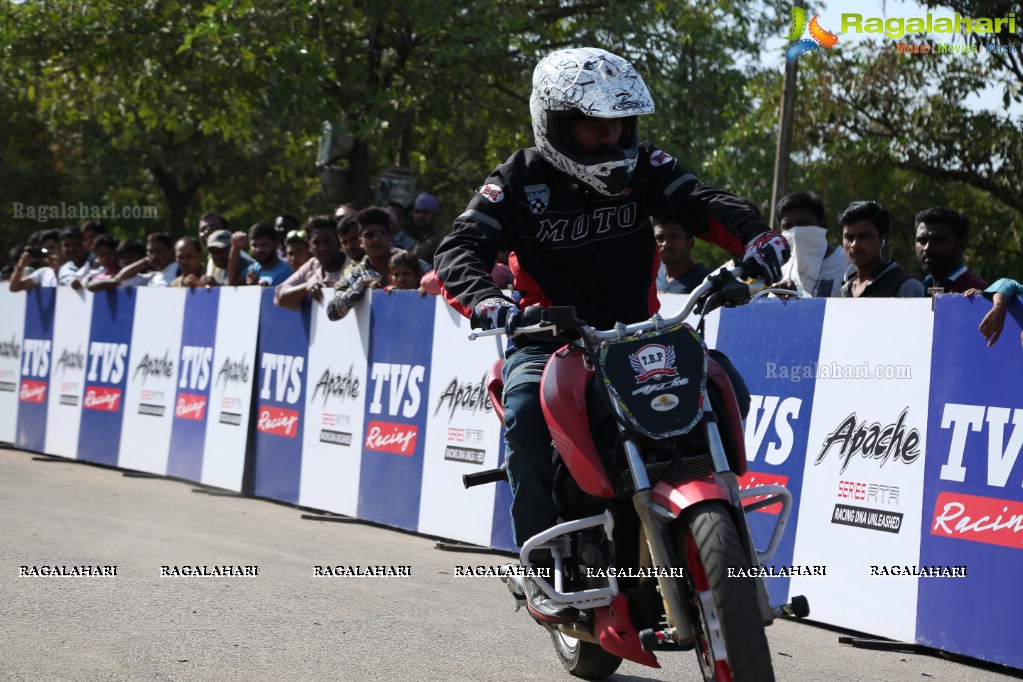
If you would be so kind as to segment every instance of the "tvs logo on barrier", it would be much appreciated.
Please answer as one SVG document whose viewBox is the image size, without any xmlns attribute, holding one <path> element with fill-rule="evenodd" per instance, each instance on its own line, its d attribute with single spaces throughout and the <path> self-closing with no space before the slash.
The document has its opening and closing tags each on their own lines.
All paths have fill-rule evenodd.
<svg viewBox="0 0 1023 682">
<path fill-rule="evenodd" d="M 292 404 L 296 404 L 301 394 L 302 384 L 302 374 L 304 367 L 305 358 L 273 353 L 262 353 L 263 383 L 260 394 L 260 399 L 268 401 L 285 402 Z"/>
<path fill-rule="evenodd" d="M 414 425 L 375 421 L 370 421 L 367 428 L 366 442 L 365 447 L 370 450 L 388 452 L 401 455 L 410 456 L 414 454 L 418 432 L 418 427 Z"/>
<path fill-rule="evenodd" d="M 111 388 L 96 386 L 87 386 L 83 407 L 89 409 L 111 412 L 117 412 L 120 406 L 121 390 L 117 388 Z"/>
<path fill-rule="evenodd" d="M 192 390 L 205 391 L 209 385 L 212 371 L 213 348 L 204 346 L 192 346 L 184 345 L 181 350 L 180 366 L 178 388 Z"/>
<path fill-rule="evenodd" d="M 825 439 L 822 450 L 815 459 L 815 465 L 820 465 L 834 445 L 840 445 L 838 452 L 842 463 L 839 473 L 844 473 L 854 455 L 859 454 L 862 458 L 879 460 L 881 468 L 890 460 L 912 465 L 920 456 L 920 434 L 916 428 L 906 431 L 905 423 L 909 407 L 902 410 L 896 423 L 882 427 L 878 422 L 868 426 L 866 422 L 857 424 L 856 412 L 851 414 Z"/>
<path fill-rule="evenodd" d="M 300 415 L 297 411 L 269 406 L 260 406 L 257 424 L 257 429 L 262 432 L 290 438 L 295 438 L 297 434 L 297 423 Z"/>
<path fill-rule="evenodd" d="M 449 409 L 449 423 L 453 418 L 456 409 L 475 415 L 481 412 L 489 413 L 493 411 L 493 405 L 486 386 L 487 376 L 485 372 L 478 383 L 460 382 L 457 377 L 452 379 L 439 397 L 433 415 L 437 415 L 446 402 Z"/>
<path fill-rule="evenodd" d="M 323 405 L 326 405 L 328 398 L 332 397 L 341 401 L 356 400 L 360 394 L 360 386 L 359 379 L 354 374 L 354 362 L 345 374 L 332 372 L 330 368 L 326 368 L 315 386 L 310 402 L 314 401 L 322 391 L 323 397 Z"/>
<path fill-rule="evenodd" d="M 178 418 L 200 421 L 204 419 L 207 400 L 204 395 L 186 394 L 179 394 L 174 416 Z"/>
<path fill-rule="evenodd" d="M 937 496 L 930 534 L 1023 550 L 1023 503 L 1014 501 L 944 491 Z"/>
<path fill-rule="evenodd" d="M 838 42 L 838 37 L 821 27 L 818 21 L 820 15 L 815 15 L 807 27 L 806 18 L 807 14 L 805 9 L 800 7 L 792 7 L 791 12 L 792 23 L 790 32 L 784 39 L 788 41 L 796 41 L 788 46 L 785 53 L 788 61 L 793 62 L 803 54 L 809 51 L 820 52 L 820 47 L 831 48 Z M 808 27 L 811 39 L 800 39 Z"/>
<path fill-rule="evenodd" d="M 385 384 L 388 389 L 388 404 L 387 413 L 391 416 L 398 416 L 400 407 L 400 414 L 406 418 L 413 418 L 419 410 L 422 397 L 420 386 L 425 376 L 425 365 L 416 365 L 378 362 L 372 364 L 371 379 L 373 383 L 373 398 L 368 410 L 374 414 L 382 414 L 383 410 L 382 400 Z"/>
<path fill-rule="evenodd" d="M 803 400 L 796 397 L 789 397 L 752 395 L 750 409 L 746 422 L 744 436 L 748 461 L 755 461 L 768 434 L 769 428 L 773 423 L 778 442 L 770 441 L 765 452 L 764 462 L 773 465 L 781 465 L 789 458 L 794 445 L 794 422 L 798 420 Z"/>
<path fill-rule="evenodd" d="M 988 486 L 1004 488 L 1023 447 L 1023 408 L 1016 409 L 947 403 L 943 412 L 941 429 L 953 428 L 948 459 L 941 467 L 939 477 L 944 480 L 964 482 L 966 478 L 966 468 L 963 464 L 969 431 L 987 433 L 987 472 L 986 481 Z M 1005 442 L 1005 431 L 1011 419 L 1013 425 L 1008 443 Z"/>
<path fill-rule="evenodd" d="M 91 342 L 89 353 L 89 370 L 86 379 L 91 382 L 95 381 L 114 384 L 120 383 L 123 377 L 125 368 L 125 362 L 128 352 L 128 345 L 123 343 Z"/>
<path fill-rule="evenodd" d="M 22 368 L 22 374 L 36 378 L 46 377 L 48 373 L 51 347 L 51 341 L 43 339 L 25 339 Z"/>
<path fill-rule="evenodd" d="M 629 356 L 630 364 L 637 375 L 635 379 L 638 384 L 653 378 L 673 376 L 677 376 L 677 371 L 675 367 L 675 352 L 673 347 L 659 344 L 647 344 Z"/>
<path fill-rule="evenodd" d="M 43 381 L 38 381 L 24 380 L 21 382 L 19 399 L 24 402 L 41 403 L 46 403 L 46 398 L 47 382 Z"/>
</svg>

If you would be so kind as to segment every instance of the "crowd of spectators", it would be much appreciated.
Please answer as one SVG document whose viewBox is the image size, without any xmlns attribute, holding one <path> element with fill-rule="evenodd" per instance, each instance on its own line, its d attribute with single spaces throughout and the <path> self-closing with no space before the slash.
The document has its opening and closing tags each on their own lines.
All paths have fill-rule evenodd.
<svg viewBox="0 0 1023 682">
<path fill-rule="evenodd" d="M 210 211 L 200 218 L 197 235 L 174 239 L 165 232 L 152 232 L 144 239 L 116 239 L 101 220 L 33 233 L 28 242 L 9 251 L 10 263 L 0 274 L 13 292 L 39 287 L 61 286 L 98 291 L 120 287 L 195 287 L 259 285 L 273 288 L 276 305 L 295 310 L 306 297 L 321 301 L 328 297 L 327 315 L 333 320 L 343 318 L 369 289 L 415 289 L 422 295 L 441 293 L 441 285 L 432 268 L 432 259 L 443 234 L 438 222 L 441 204 L 435 196 L 420 194 L 408 210 L 398 202 L 364 208 L 345 203 L 332 215 L 311 215 L 302 226 L 294 215 L 279 214 L 272 223 L 256 223 L 246 231 L 231 231 L 226 217 Z M 979 329 L 990 346 L 999 338 L 1010 301 L 1023 293 L 1023 285 L 1009 278 L 990 284 L 970 271 L 964 260 L 969 234 L 969 220 L 960 212 L 939 206 L 922 210 L 914 217 L 915 253 L 925 277 L 918 281 L 891 258 L 889 242 L 891 227 L 888 211 L 876 201 L 855 201 L 839 213 L 836 223 L 838 244 L 829 242 L 823 200 L 812 191 L 787 194 L 775 208 L 775 229 L 789 241 L 792 255 L 776 288 L 791 291 L 791 298 L 826 297 L 871 298 L 932 296 L 939 293 L 982 295 L 993 302 Z M 688 293 L 713 271 L 692 259 L 694 239 L 685 226 L 654 221 L 653 228 L 661 262 L 656 281 L 658 292 Z M 499 287 L 513 286 L 506 253 L 490 273 Z"/>
</svg>

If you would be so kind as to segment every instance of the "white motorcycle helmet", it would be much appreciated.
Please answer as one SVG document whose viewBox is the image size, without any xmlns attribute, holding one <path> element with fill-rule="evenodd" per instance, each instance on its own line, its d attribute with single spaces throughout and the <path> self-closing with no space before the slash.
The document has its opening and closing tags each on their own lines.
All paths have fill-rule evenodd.
<svg viewBox="0 0 1023 682">
<path fill-rule="evenodd" d="M 535 143 L 544 158 L 557 168 L 600 194 L 611 196 L 620 195 L 627 187 L 637 164 L 638 148 L 637 116 L 654 112 L 654 105 L 643 79 L 625 59 L 599 48 L 573 48 L 556 51 L 543 58 L 534 70 L 530 107 Z M 572 137 L 570 127 L 572 120 L 582 115 L 594 117 L 622 119 L 623 129 L 618 147 L 594 154 L 583 154 Z"/>
</svg>

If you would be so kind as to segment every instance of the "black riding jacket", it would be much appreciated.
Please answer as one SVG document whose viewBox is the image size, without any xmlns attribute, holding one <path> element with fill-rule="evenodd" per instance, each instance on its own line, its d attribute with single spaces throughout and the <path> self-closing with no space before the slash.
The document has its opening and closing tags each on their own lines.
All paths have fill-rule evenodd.
<svg viewBox="0 0 1023 682">
<path fill-rule="evenodd" d="M 508 251 L 515 289 L 522 295 L 519 305 L 574 305 L 577 316 L 597 328 L 608 329 L 616 322 L 633 323 L 646 319 L 658 309 L 655 281 L 660 263 L 651 225 L 651 215 L 683 225 L 695 235 L 740 257 L 748 240 L 768 229 L 761 218 L 737 197 L 700 183 L 694 176 L 681 168 L 672 157 L 644 142 L 631 183 L 621 196 L 608 197 L 587 189 L 547 163 L 535 147 L 516 152 L 490 175 L 436 251 L 435 266 L 448 302 L 468 317 L 477 304 L 490 297 L 505 297 L 488 275 L 500 250 Z"/>
</svg>

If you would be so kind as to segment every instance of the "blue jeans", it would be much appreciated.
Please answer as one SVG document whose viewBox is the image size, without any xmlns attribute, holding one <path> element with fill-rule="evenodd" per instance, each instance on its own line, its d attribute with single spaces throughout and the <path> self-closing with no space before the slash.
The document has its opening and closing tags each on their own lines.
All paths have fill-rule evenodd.
<svg viewBox="0 0 1023 682">
<path fill-rule="evenodd" d="M 521 348 L 512 353 L 505 361 L 503 369 L 505 418 L 506 466 L 512 493 L 511 515 L 515 541 L 520 547 L 531 537 L 555 525 L 560 514 L 552 496 L 555 469 L 552 461 L 553 449 L 551 436 L 542 411 L 540 396 L 540 379 L 548 358 L 563 344 L 545 344 Z"/>
</svg>

